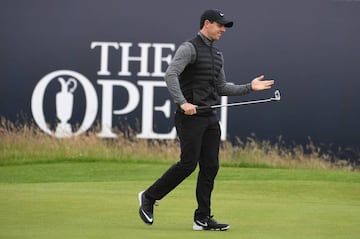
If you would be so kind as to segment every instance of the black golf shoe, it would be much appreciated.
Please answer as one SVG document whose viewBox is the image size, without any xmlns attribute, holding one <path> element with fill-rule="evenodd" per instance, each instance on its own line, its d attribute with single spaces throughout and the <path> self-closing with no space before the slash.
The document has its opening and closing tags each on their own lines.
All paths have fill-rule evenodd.
<svg viewBox="0 0 360 239">
<path fill-rule="evenodd" d="M 143 191 L 138 194 L 138 197 L 140 206 L 139 210 L 139 214 L 142 220 L 147 224 L 152 225 L 154 220 L 153 215 L 153 209 L 155 202 L 154 200 L 151 200 L 145 197 L 144 191 Z"/>
<path fill-rule="evenodd" d="M 209 216 L 204 219 L 201 220 L 197 219 L 194 220 L 193 229 L 194 230 L 198 231 L 203 230 L 210 230 L 221 231 L 225 231 L 229 229 L 230 227 L 230 225 L 228 224 L 224 224 L 216 222 L 213 218 L 213 216 Z"/>
</svg>

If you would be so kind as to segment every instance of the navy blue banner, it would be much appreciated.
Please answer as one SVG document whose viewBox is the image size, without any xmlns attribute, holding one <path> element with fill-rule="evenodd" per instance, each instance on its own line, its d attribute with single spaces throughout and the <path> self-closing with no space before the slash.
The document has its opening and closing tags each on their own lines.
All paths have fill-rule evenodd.
<svg viewBox="0 0 360 239">
<path fill-rule="evenodd" d="M 224 53 L 227 80 L 239 84 L 245 84 L 260 75 L 277 80 L 275 89 L 239 97 L 222 98 L 224 103 L 273 97 L 274 90 L 279 89 L 282 95 L 282 101 L 224 109 L 219 113 L 222 122 L 223 138 L 244 140 L 253 133 L 260 139 L 276 140 L 280 135 L 288 143 L 306 143 L 310 137 L 316 144 L 358 150 L 360 139 L 358 124 L 360 117 L 360 102 L 357 97 L 360 86 L 360 30 L 360 1 L 350 0 L 298 1 L 220 1 L 167 1 L 163 0 L 145 1 L 134 0 L 130 1 L 86 1 L 6 0 L 0 2 L 0 116 L 13 121 L 17 120 L 20 114 L 28 115 L 44 131 L 56 137 L 66 137 L 83 133 L 95 124 L 100 123 L 99 137 L 116 137 L 116 130 L 124 121 L 137 122 L 138 138 L 174 138 L 173 117 L 174 105 L 165 87 L 163 75 L 177 48 L 184 41 L 190 39 L 198 32 L 200 15 L 207 8 L 219 8 L 235 23 L 216 44 Z"/>
</svg>

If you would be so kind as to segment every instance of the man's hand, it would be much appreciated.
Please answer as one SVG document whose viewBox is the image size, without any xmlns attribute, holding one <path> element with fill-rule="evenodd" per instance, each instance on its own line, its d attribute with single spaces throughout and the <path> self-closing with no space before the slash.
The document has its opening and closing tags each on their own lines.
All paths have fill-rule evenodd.
<svg viewBox="0 0 360 239">
<path fill-rule="evenodd" d="M 252 90 L 257 91 L 268 89 L 270 89 L 274 83 L 274 80 L 263 80 L 265 79 L 264 75 L 260 75 L 262 76 L 257 77 L 251 81 L 251 84 Z"/>
<path fill-rule="evenodd" d="M 181 108 L 184 112 L 184 114 L 188 115 L 192 115 L 196 114 L 196 105 L 194 105 L 190 103 L 185 103 L 179 106 L 181 107 Z"/>
</svg>

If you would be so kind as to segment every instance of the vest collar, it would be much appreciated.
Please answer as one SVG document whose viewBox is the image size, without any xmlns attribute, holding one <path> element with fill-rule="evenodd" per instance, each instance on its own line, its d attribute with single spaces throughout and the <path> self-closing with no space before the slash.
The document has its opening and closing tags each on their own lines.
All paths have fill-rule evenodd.
<svg viewBox="0 0 360 239">
<path fill-rule="evenodd" d="M 202 39 L 207 46 L 212 46 L 213 42 L 214 41 L 209 40 L 206 36 L 199 31 L 198 34 Z"/>
</svg>

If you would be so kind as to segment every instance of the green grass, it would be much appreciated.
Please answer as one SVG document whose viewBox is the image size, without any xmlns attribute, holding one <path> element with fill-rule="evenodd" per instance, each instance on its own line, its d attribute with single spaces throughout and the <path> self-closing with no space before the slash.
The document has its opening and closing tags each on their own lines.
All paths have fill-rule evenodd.
<svg viewBox="0 0 360 239">
<path fill-rule="evenodd" d="M 222 167 L 217 178 L 213 198 L 213 214 L 220 220 L 231 224 L 231 229 L 226 232 L 196 232 L 191 230 L 193 211 L 196 206 L 194 194 L 197 174 L 193 174 L 163 200 L 159 202 L 160 206 L 155 208 L 155 223 L 151 227 L 142 223 L 138 216 L 137 193 L 147 187 L 169 167 L 169 162 L 158 163 L 97 161 L 95 162 L 69 162 L 9 165 L 0 166 L 0 239 L 20 238 L 53 239 L 74 238 L 78 239 L 105 238 L 151 238 L 156 239 L 167 238 L 222 238 L 301 239 L 358 238 L 360 234 L 360 174 L 356 172 L 329 170 L 310 170 Z"/>
<path fill-rule="evenodd" d="M 360 180 L 359 167 L 340 159 L 332 158 L 331 154 L 325 154 L 311 142 L 306 147 L 298 146 L 288 149 L 279 136 L 279 142 L 274 144 L 250 138 L 236 146 L 226 142 L 222 144 L 220 155 L 222 166 L 217 178 L 213 196 L 212 207 L 215 218 L 231 224 L 231 229 L 226 232 L 195 232 L 191 230 L 194 210 L 196 206 L 195 196 L 196 172 L 160 202 L 160 206 L 155 208 L 155 223 L 151 227 L 143 224 L 138 215 L 137 193 L 150 185 L 173 163 L 179 158 L 179 143 L 175 140 L 164 141 L 137 139 L 134 132 L 127 128 L 123 133 L 124 137 L 113 139 L 99 139 L 94 132 L 67 139 L 58 139 L 47 135 L 31 124 L 14 124 L 0 117 L 0 239 L 58 239 L 70 238 L 79 239 L 145 238 L 153 239 L 170 238 L 203 239 L 201 238 L 292 239 L 354 239 L 360 236 Z"/>
</svg>

